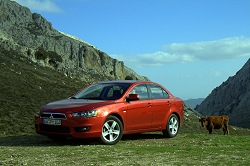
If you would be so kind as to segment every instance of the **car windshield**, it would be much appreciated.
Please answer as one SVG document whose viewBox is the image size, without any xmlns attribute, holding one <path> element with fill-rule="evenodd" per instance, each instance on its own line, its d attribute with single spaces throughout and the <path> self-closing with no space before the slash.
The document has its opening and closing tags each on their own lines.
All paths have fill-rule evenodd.
<svg viewBox="0 0 250 166">
<path fill-rule="evenodd" d="M 125 83 L 98 83 L 100 84 L 95 84 L 81 91 L 75 95 L 70 98 L 75 99 L 80 99 L 97 100 L 115 100 L 120 98 L 130 85 L 131 84 Z"/>
</svg>

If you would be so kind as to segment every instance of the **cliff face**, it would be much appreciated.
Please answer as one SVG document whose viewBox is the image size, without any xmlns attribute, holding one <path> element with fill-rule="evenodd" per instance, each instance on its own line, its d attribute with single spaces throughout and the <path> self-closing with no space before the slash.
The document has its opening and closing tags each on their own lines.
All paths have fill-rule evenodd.
<svg viewBox="0 0 250 166">
<path fill-rule="evenodd" d="M 21 53 L 20 54 L 44 66 L 50 67 L 65 73 L 66 76 L 78 77 L 88 82 L 111 79 L 125 79 L 148 80 L 148 78 L 141 76 L 125 66 L 123 62 L 112 58 L 104 52 L 85 42 L 58 31 L 53 28 L 51 23 L 37 13 L 33 13 L 27 8 L 22 6 L 15 2 L 8 0 L 0 0 L 0 48 L 7 50 L 15 50 Z M 92 78 L 94 74 L 96 77 Z"/>
<path fill-rule="evenodd" d="M 205 116 L 214 115 L 228 115 L 230 118 L 230 124 L 233 125 L 243 127 L 250 128 L 250 58 L 243 67 L 237 72 L 235 76 L 229 78 L 218 87 L 215 88 L 211 93 L 200 105 L 197 110 L 197 111 Z"/>
</svg>

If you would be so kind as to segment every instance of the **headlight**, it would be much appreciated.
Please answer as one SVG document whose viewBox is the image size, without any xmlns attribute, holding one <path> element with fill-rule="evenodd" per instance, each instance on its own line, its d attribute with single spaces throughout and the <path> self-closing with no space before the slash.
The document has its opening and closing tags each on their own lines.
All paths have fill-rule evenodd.
<svg viewBox="0 0 250 166">
<path fill-rule="evenodd" d="M 72 116 L 75 117 L 83 117 L 88 118 L 97 116 L 98 111 L 96 110 L 87 110 L 89 111 L 78 112 L 72 113 Z"/>
</svg>

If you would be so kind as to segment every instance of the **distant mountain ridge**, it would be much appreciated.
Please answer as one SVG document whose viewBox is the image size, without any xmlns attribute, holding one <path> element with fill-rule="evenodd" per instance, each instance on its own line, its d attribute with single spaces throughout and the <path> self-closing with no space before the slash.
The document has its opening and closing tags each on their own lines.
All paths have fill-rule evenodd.
<svg viewBox="0 0 250 166">
<path fill-rule="evenodd" d="M 185 104 L 186 104 L 193 109 L 198 105 L 200 105 L 200 103 L 205 99 L 203 98 L 198 98 L 196 99 L 190 99 L 184 100 Z"/>
<path fill-rule="evenodd" d="M 241 127 L 250 128 L 250 59 L 245 63 L 245 64 L 234 76 L 230 77 L 218 87 L 215 88 L 211 93 L 198 107 L 197 111 L 205 116 L 214 115 L 227 115 L 231 118 L 229 124 Z"/>
<path fill-rule="evenodd" d="M 112 58 L 104 52 L 89 44 L 75 37 L 60 32 L 53 28 L 51 23 L 49 22 L 39 14 L 33 13 L 26 7 L 21 6 L 16 2 L 8 0 L 0 0 L 0 49 L 9 50 L 13 50 L 19 52 L 21 56 L 24 56 L 41 65 L 52 68 L 64 73 L 66 76 L 77 77 L 87 82 L 91 82 L 102 81 L 106 79 L 118 80 L 121 79 L 149 80 L 149 79 L 136 73 L 131 69 L 125 66 L 123 62 Z M 94 74 L 97 77 L 92 78 Z"/>
</svg>

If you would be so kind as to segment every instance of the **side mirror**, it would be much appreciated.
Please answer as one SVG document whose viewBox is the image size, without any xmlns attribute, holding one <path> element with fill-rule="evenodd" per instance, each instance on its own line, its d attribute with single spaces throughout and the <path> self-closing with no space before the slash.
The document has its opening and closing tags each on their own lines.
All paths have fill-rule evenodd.
<svg viewBox="0 0 250 166">
<path fill-rule="evenodd" d="M 126 99 L 127 102 L 139 100 L 140 98 L 141 97 L 137 94 L 129 94 L 129 95 Z"/>
</svg>

